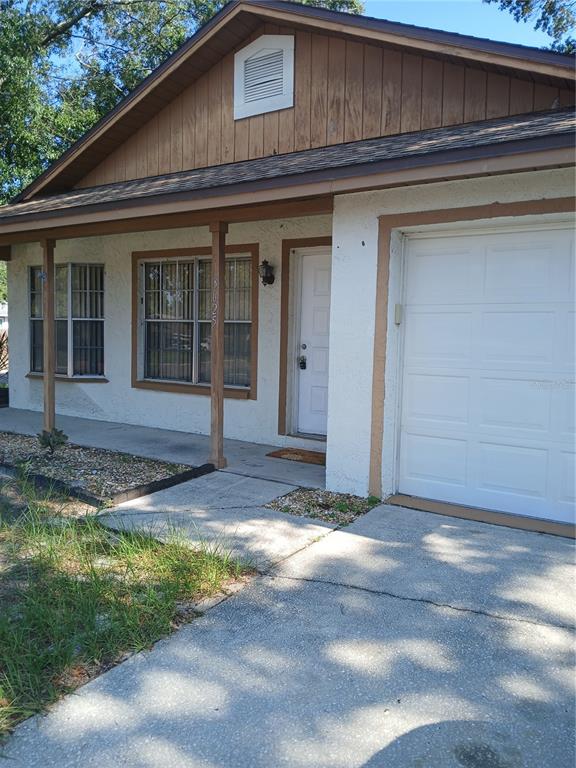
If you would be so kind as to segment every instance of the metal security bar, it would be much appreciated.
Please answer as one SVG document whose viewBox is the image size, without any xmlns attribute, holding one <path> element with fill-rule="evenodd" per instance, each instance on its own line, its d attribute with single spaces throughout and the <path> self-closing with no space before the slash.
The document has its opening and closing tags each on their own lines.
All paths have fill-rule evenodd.
<svg viewBox="0 0 576 768">
<path fill-rule="evenodd" d="M 56 373 L 72 377 L 104 376 L 104 265 L 65 264 L 55 266 L 55 333 Z M 30 367 L 33 372 L 43 372 L 43 351 L 42 347 L 43 319 L 42 314 L 43 276 L 41 267 L 31 267 L 30 272 Z"/>
<path fill-rule="evenodd" d="M 144 346 L 144 377 L 148 379 L 210 384 L 211 316 L 211 261 L 206 259 L 171 259 L 151 262 L 145 261 L 142 265 Z M 225 312 L 225 385 L 249 387 L 251 367 L 252 263 L 250 257 L 231 257 L 226 259 L 225 288 L 226 295 Z"/>
</svg>

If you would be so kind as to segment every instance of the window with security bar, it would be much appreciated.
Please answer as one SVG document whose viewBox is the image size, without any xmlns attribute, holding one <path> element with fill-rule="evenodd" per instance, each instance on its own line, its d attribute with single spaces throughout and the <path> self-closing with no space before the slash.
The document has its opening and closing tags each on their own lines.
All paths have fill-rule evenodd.
<svg viewBox="0 0 576 768">
<path fill-rule="evenodd" d="M 71 377 L 104 376 L 104 265 L 76 264 L 55 265 L 55 374 Z M 30 368 L 32 372 L 43 372 L 43 297 L 44 277 L 42 267 L 31 267 L 30 272 Z"/>
<path fill-rule="evenodd" d="M 199 259 L 171 259 L 156 261 L 144 261 L 141 265 L 143 321 L 143 377 L 149 380 L 183 382 L 195 384 L 210 384 L 211 357 L 211 260 Z M 251 257 L 227 257 L 225 267 L 225 311 L 224 378 L 226 386 L 250 388 L 251 382 L 252 294 L 252 262 Z"/>
</svg>

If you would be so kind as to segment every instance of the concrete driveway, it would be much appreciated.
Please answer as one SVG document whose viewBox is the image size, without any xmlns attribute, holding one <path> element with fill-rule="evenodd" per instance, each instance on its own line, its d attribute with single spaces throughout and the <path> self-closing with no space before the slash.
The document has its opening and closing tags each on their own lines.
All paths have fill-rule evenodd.
<svg viewBox="0 0 576 768">
<path fill-rule="evenodd" d="M 251 585 L 146 653 L 134 657 L 63 700 L 47 717 L 30 720 L 18 728 L 6 751 L 10 768 L 59 766 L 154 768 L 304 768 L 574 768 L 574 644 L 573 545 L 568 540 L 395 508 L 380 506 L 343 531 L 332 531 L 253 581 Z"/>
</svg>

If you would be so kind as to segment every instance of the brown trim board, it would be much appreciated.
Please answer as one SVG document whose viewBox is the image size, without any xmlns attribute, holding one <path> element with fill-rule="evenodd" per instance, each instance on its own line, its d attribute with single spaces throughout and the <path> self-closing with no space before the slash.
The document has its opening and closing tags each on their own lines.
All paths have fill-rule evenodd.
<svg viewBox="0 0 576 768">
<path fill-rule="evenodd" d="M 282 241 L 281 265 L 281 291 L 279 359 L 279 390 L 278 413 L 278 435 L 287 435 L 287 399 L 288 365 L 289 312 L 290 302 L 290 260 L 291 252 L 296 249 L 328 246 L 332 246 L 332 236 L 320 236 L 315 237 L 288 239 Z"/>
<path fill-rule="evenodd" d="M 436 210 L 386 215 L 379 217 L 377 282 L 377 296 L 375 312 L 375 322 L 373 368 L 371 436 L 369 478 L 369 491 L 372 495 L 381 496 L 382 490 L 381 467 L 382 463 L 383 423 L 385 392 L 385 371 L 388 304 L 388 286 L 391 236 L 392 232 L 412 227 L 490 219 L 558 213 L 574 213 L 576 198 L 566 197 L 507 203 L 495 203 L 444 210 Z"/>
<path fill-rule="evenodd" d="M 209 384 L 190 384 L 183 382 L 146 380 L 138 378 L 138 305 L 139 295 L 138 266 L 141 261 L 149 259 L 165 259 L 187 257 L 211 257 L 212 251 L 211 246 L 194 246 L 196 247 L 132 252 L 132 272 L 131 347 L 131 384 L 133 388 L 184 394 L 210 396 L 211 388 Z M 252 267 L 252 293 L 251 384 L 249 388 L 231 387 L 224 387 L 224 399 L 257 400 L 258 348 L 259 262 L 259 243 L 248 243 L 246 244 L 230 244 L 225 247 L 226 254 L 250 254 Z"/>
<path fill-rule="evenodd" d="M 574 137 L 570 133 L 537 140 L 516 141 L 459 150 L 453 149 L 420 156 L 415 155 L 378 162 L 299 173 L 199 190 L 105 202 L 59 209 L 7 215 L 0 217 L 0 244 L 13 244 L 46 238 L 57 239 L 187 226 L 208 225 L 216 218 L 229 223 L 332 212 L 333 195 L 360 191 L 467 178 L 574 166 Z"/>
<path fill-rule="evenodd" d="M 134 217 L 127 216 L 128 211 L 118 207 L 116 211 L 67 215 L 63 214 L 40 225 L 40 229 L 34 229 L 34 224 L 24 221 L 11 225 L 8 232 L 0 220 L 0 246 L 39 241 L 48 237 L 56 240 L 160 230 L 201 226 L 208 226 L 215 216 L 215 209 L 218 208 L 218 218 L 231 224 L 248 222 L 329 214 L 333 214 L 333 195 L 325 194 L 311 198 L 306 196 L 295 199 L 280 199 L 268 203 L 272 198 L 281 196 L 263 192 L 261 201 L 253 194 L 243 195 L 241 199 L 236 196 L 222 198 L 223 207 L 219 209 L 218 202 L 207 200 L 201 209 L 190 210 L 192 203 L 181 204 L 177 210 L 166 204 L 156 212 L 152 212 L 145 206 L 134 210 Z"/>
<path fill-rule="evenodd" d="M 396 494 L 385 499 L 386 503 L 415 510 L 430 512 L 437 514 L 529 531 L 570 538 L 576 538 L 576 526 L 569 523 L 563 523 L 537 518 L 470 507 L 400 494 Z"/>
</svg>

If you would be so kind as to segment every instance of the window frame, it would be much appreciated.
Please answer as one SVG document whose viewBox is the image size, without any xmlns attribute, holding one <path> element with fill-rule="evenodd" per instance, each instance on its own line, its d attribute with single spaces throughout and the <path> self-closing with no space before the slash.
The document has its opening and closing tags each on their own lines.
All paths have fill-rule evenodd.
<svg viewBox="0 0 576 768">
<path fill-rule="evenodd" d="M 164 379 L 152 379 L 144 377 L 145 350 L 145 337 L 144 328 L 146 321 L 144 315 L 144 303 L 143 264 L 147 261 L 187 261 L 211 260 L 212 254 L 211 248 L 202 246 L 183 249 L 172 249 L 148 251 L 137 251 L 132 253 L 132 388 L 209 396 L 211 391 L 211 384 Z M 257 400 L 258 322 L 259 282 L 258 268 L 259 262 L 259 243 L 226 245 L 225 249 L 226 257 L 247 256 L 251 264 L 251 321 L 250 386 L 224 385 L 224 398 Z M 199 321 L 195 314 L 194 321 L 183 321 L 194 323 L 194 334 L 197 338 L 200 323 L 210 321 Z M 198 363 L 197 354 L 192 361 L 196 375 Z M 196 294 L 197 287 L 195 282 L 194 290 Z"/>
<path fill-rule="evenodd" d="M 234 121 L 257 115 L 294 107 L 294 64 L 295 36 L 286 34 L 264 34 L 234 54 Z M 278 95 L 252 101 L 246 101 L 244 91 L 244 63 L 264 48 L 280 49 L 283 53 L 283 92 Z"/>
<path fill-rule="evenodd" d="M 54 325 L 60 320 L 65 320 L 67 324 L 67 359 L 66 372 L 55 372 L 55 378 L 63 381 L 96 382 L 107 382 L 105 349 L 106 349 L 106 270 L 104 262 L 59 262 L 54 265 L 54 283 L 55 287 L 54 302 Z M 103 374 L 74 374 L 74 321 L 90 321 L 102 323 L 103 352 Z M 102 318 L 85 318 L 73 316 L 73 282 L 72 273 L 74 267 L 98 267 L 102 269 Z M 41 314 L 37 316 L 32 316 L 32 278 L 33 270 L 39 270 L 42 276 L 43 266 L 36 264 L 31 264 L 28 268 L 28 333 L 29 367 L 28 378 L 44 378 L 44 370 L 39 371 L 33 369 L 32 335 L 32 323 L 39 321 L 44 322 L 44 312 L 43 299 L 44 283 L 41 290 L 33 292 L 39 296 Z M 56 294 L 56 273 L 58 268 L 66 268 L 66 317 L 57 317 Z M 57 353 L 55 348 L 55 361 Z"/>
</svg>

